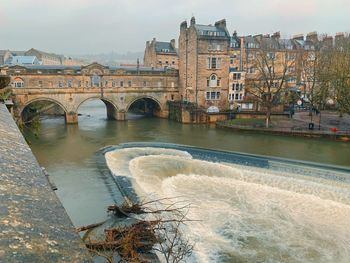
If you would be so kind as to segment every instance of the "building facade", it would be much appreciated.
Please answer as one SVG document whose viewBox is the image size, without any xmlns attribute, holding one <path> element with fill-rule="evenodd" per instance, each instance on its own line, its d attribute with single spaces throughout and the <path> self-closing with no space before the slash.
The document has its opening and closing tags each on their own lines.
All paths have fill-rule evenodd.
<svg viewBox="0 0 350 263">
<path fill-rule="evenodd" d="M 146 42 L 146 46 L 144 54 L 144 66 L 149 67 L 161 68 L 168 67 L 178 69 L 178 57 L 177 50 L 175 44 L 175 39 L 173 39 L 169 42 L 162 42 L 158 41 L 154 38 L 151 42 L 149 41 Z"/>
<path fill-rule="evenodd" d="M 179 84 L 181 96 L 185 100 L 196 104 L 200 107 L 206 109 L 212 106 L 218 107 L 220 109 L 224 109 L 228 108 L 229 71 L 230 63 L 229 54 L 230 38 L 226 26 L 226 20 L 217 21 L 214 26 L 210 25 L 203 25 L 197 24 L 194 17 L 192 17 L 189 27 L 186 21 L 180 24 L 179 49 Z"/>
</svg>

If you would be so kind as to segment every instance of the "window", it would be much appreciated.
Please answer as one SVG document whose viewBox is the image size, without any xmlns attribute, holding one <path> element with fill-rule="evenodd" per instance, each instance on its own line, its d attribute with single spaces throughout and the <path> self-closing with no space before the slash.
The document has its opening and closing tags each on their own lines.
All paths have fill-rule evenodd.
<svg viewBox="0 0 350 263">
<path fill-rule="evenodd" d="M 239 99 L 242 100 L 243 96 L 242 94 L 239 94 Z"/>
<path fill-rule="evenodd" d="M 115 87 L 116 86 L 116 82 L 114 81 L 112 81 L 112 87 Z"/>
<path fill-rule="evenodd" d="M 67 86 L 71 88 L 72 86 L 72 80 L 68 80 L 67 84 L 69 85 Z"/>
<path fill-rule="evenodd" d="M 130 81 L 128 81 L 128 87 L 131 87 L 132 86 L 132 82 Z"/>
<path fill-rule="evenodd" d="M 23 87 L 24 87 L 24 81 L 20 78 L 16 78 L 14 82 L 14 87 L 18 88 Z"/>
<path fill-rule="evenodd" d="M 158 64 L 160 64 L 161 66 L 162 62 L 161 59 L 160 61 L 159 59 Z"/>
<path fill-rule="evenodd" d="M 220 87 L 221 81 L 221 79 L 219 77 L 217 80 L 217 87 Z"/>
<path fill-rule="evenodd" d="M 211 92 L 211 100 L 215 100 L 216 96 L 216 92 Z"/>
<path fill-rule="evenodd" d="M 294 77 L 290 77 L 287 79 L 287 83 L 290 83 L 288 84 L 296 82 L 296 78 Z"/>
<path fill-rule="evenodd" d="M 236 90 L 235 89 L 235 84 L 232 84 L 232 91 Z"/>
<path fill-rule="evenodd" d="M 239 85 L 240 86 L 237 82 L 236 87 L 236 91 L 240 90 L 239 89 Z"/>
<path fill-rule="evenodd" d="M 42 81 L 38 81 L 39 88 L 40 87 L 42 87 L 43 82 Z"/>
<path fill-rule="evenodd" d="M 212 57 L 208 57 L 207 62 L 207 68 L 210 69 L 220 69 L 221 67 L 221 58 Z"/>
<path fill-rule="evenodd" d="M 207 82 L 207 87 L 210 87 L 210 79 L 208 77 Z"/>
<path fill-rule="evenodd" d="M 248 69 L 248 73 L 255 73 L 255 68 L 253 67 L 249 67 Z"/>
<path fill-rule="evenodd" d="M 288 67 L 288 70 L 286 70 L 290 73 L 294 73 L 295 71 L 295 67 Z"/>
<path fill-rule="evenodd" d="M 275 58 L 275 53 L 271 52 L 267 53 L 267 58 L 271 60 L 274 60 Z"/>
<path fill-rule="evenodd" d="M 221 67 L 221 58 L 218 58 L 217 61 L 217 67 L 215 68 L 220 69 Z"/>
<path fill-rule="evenodd" d="M 120 87 L 123 87 L 124 86 L 124 82 L 122 81 L 120 81 Z"/>
<path fill-rule="evenodd" d="M 212 76 L 211 74 L 210 81 L 210 85 L 208 86 L 212 87 L 216 87 L 217 85 L 217 80 L 218 80 L 216 75 L 214 73 Z"/>
<path fill-rule="evenodd" d="M 206 92 L 206 99 L 209 100 L 210 98 L 210 92 Z"/>
<path fill-rule="evenodd" d="M 234 59 L 232 58 L 230 58 L 230 64 L 234 64 Z"/>
<path fill-rule="evenodd" d="M 95 74 L 95 76 L 94 74 L 91 78 L 92 86 L 95 87 L 100 87 L 101 83 L 101 77 Z"/>
<path fill-rule="evenodd" d="M 233 75 L 233 79 L 236 80 L 240 80 L 241 78 L 241 73 L 234 73 Z"/>
<path fill-rule="evenodd" d="M 217 67 L 216 61 L 217 61 L 215 57 L 211 59 L 211 67 L 212 69 L 216 69 Z"/>
<path fill-rule="evenodd" d="M 63 81 L 59 81 L 59 86 L 61 89 L 64 85 Z"/>
<path fill-rule="evenodd" d="M 143 81 L 143 87 L 146 87 L 147 86 L 147 82 L 145 81 Z"/>
<path fill-rule="evenodd" d="M 81 81 L 78 81 L 78 86 L 81 87 L 82 83 Z"/>
<path fill-rule="evenodd" d="M 238 98 L 239 94 L 237 92 L 235 95 L 235 99 L 238 100 Z"/>
<path fill-rule="evenodd" d="M 220 92 L 216 92 L 216 99 L 219 100 L 220 98 Z"/>
</svg>

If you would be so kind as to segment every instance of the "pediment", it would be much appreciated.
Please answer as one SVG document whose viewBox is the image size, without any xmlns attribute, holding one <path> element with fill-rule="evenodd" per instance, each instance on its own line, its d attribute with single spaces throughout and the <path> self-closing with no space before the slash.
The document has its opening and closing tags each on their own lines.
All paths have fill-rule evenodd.
<svg viewBox="0 0 350 263">
<path fill-rule="evenodd" d="M 86 73 L 86 74 L 95 75 L 103 75 L 109 72 L 109 68 L 105 66 L 98 63 L 93 63 L 84 67 L 83 67 L 82 71 Z"/>
</svg>

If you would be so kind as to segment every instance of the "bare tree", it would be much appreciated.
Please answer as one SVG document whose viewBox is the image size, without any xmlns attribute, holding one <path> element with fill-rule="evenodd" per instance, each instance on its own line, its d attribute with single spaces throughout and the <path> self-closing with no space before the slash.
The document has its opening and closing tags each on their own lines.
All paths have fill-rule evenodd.
<svg viewBox="0 0 350 263">
<path fill-rule="evenodd" d="M 268 128 L 272 110 L 275 106 L 281 105 L 283 97 L 288 88 L 287 80 L 291 77 L 294 77 L 296 73 L 295 64 L 295 56 L 291 55 L 294 52 L 283 50 L 277 50 L 268 46 L 263 41 L 256 53 L 256 57 L 253 63 L 253 67 L 255 68 L 255 73 L 253 77 L 247 79 L 247 95 L 253 98 L 262 108 L 262 110 L 266 111 L 266 128 Z"/>
<path fill-rule="evenodd" d="M 173 263 L 186 262 L 186 259 L 193 253 L 193 246 L 189 240 L 184 237 L 182 229 L 186 222 L 191 221 L 186 216 L 190 205 L 182 203 L 185 201 L 169 202 L 172 198 L 164 198 L 150 201 L 144 201 L 133 203 L 126 203 L 120 206 L 116 205 L 109 206 L 108 210 L 113 216 L 132 219 L 134 223 L 127 225 L 110 228 L 104 230 L 105 234 L 104 240 L 92 240 L 87 232 L 84 238 L 87 248 L 95 255 L 105 258 L 108 263 L 115 262 L 117 257 L 119 262 L 153 262 L 146 257 L 150 253 L 156 253 L 166 262 Z M 104 222 L 85 226 L 77 229 L 78 232 L 87 230 L 90 231 L 97 227 L 103 227 Z"/>
<path fill-rule="evenodd" d="M 330 52 L 329 50 L 330 56 L 328 58 L 330 62 L 330 66 L 327 71 L 329 78 L 329 84 L 332 88 L 334 100 L 337 102 L 338 109 L 342 115 L 342 113 L 346 113 L 350 114 L 350 35 L 342 39 Z"/>
</svg>

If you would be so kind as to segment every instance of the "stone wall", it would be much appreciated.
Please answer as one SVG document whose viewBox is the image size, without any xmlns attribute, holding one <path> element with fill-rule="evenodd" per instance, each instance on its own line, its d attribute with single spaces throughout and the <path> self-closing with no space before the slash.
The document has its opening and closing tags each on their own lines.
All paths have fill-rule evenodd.
<svg viewBox="0 0 350 263">
<path fill-rule="evenodd" d="M 42 170 L 7 109 L 4 104 L 0 104 L 0 262 L 90 262 L 90 255 L 75 230 L 65 210 L 55 194 L 51 189 L 45 176 Z"/>
</svg>

